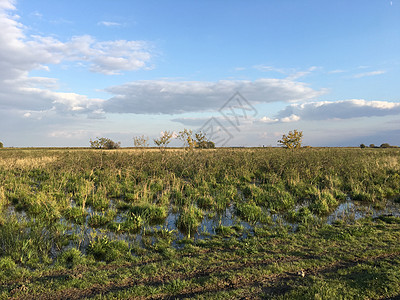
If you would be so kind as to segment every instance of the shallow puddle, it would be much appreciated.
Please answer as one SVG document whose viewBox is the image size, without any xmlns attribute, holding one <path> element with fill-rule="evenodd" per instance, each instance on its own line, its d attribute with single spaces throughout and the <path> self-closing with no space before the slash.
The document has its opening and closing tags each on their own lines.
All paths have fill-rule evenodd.
<svg viewBox="0 0 400 300">
<path fill-rule="evenodd" d="M 388 201 L 383 208 L 376 208 L 371 204 L 365 205 L 367 204 L 354 201 L 348 198 L 347 200 L 339 205 L 334 212 L 327 217 L 326 223 L 331 224 L 337 221 L 351 222 L 360 219 L 364 217 L 371 217 L 375 218 L 383 215 L 387 215 L 400 216 L 400 203 L 396 203 Z"/>
<path fill-rule="evenodd" d="M 173 246 L 178 247 L 177 242 L 185 238 L 185 234 L 178 229 L 176 225 L 180 213 L 171 209 L 163 224 L 157 225 L 145 225 L 137 234 L 122 232 L 113 232 L 105 228 L 93 228 L 88 225 L 89 218 L 93 215 L 104 215 L 105 212 L 98 212 L 87 206 L 86 210 L 87 214 L 85 224 L 79 225 L 63 218 L 58 221 L 66 226 L 65 234 L 72 235 L 76 237 L 66 248 L 75 246 L 84 251 L 94 237 L 106 235 L 111 240 L 125 240 L 130 244 L 134 243 L 142 244 L 144 231 L 148 237 L 156 230 L 164 230 L 168 232 L 175 231 L 175 236 Z M 400 216 L 400 204 L 388 201 L 382 208 L 376 208 L 372 204 L 368 204 L 352 201 L 349 197 L 345 202 L 341 203 L 332 213 L 324 217 L 315 217 L 322 222 L 328 224 L 332 224 L 337 221 L 342 221 L 347 223 L 351 223 L 361 218 L 369 216 L 374 218 L 383 215 L 387 215 Z M 210 211 L 206 211 L 203 219 L 198 228 L 197 232 L 192 235 L 194 239 L 203 239 L 216 234 L 216 229 L 220 226 L 234 226 L 239 224 L 243 229 L 238 237 L 244 237 L 253 232 L 254 228 L 257 224 L 250 224 L 241 220 L 236 215 L 233 203 L 221 213 L 217 213 Z M 299 224 L 287 221 L 284 214 L 270 214 L 272 222 L 269 226 L 290 225 L 294 232 Z M 14 216 L 20 221 L 29 221 L 35 219 L 23 211 L 18 211 L 11 205 L 6 208 L 5 214 L 9 216 Z M 120 223 L 125 220 L 125 212 L 120 212 L 114 217 L 114 222 Z M 296 208 L 297 212 L 302 207 L 307 206 L 307 203 Z M 115 209 L 115 205 L 111 201 L 110 208 Z M 154 243 L 157 238 L 149 237 Z M 76 206 L 72 200 L 71 207 Z"/>
</svg>

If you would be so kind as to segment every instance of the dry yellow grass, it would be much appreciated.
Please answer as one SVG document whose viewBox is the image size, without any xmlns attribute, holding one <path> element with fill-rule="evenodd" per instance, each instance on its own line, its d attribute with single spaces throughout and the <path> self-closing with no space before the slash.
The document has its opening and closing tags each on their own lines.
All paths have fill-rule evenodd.
<svg viewBox="0 0 400 300">
<path fill-rule="evenodd" d="M 50 163 L 54 162 L 59 158 L 56 156 L 42 156 L 44 157 L 26 158 L 6 158 L 0 159 L 0 167 L 4 167 L 8 169 L 19 168 L 36 168 L 45 166 Z"/>
</svg>

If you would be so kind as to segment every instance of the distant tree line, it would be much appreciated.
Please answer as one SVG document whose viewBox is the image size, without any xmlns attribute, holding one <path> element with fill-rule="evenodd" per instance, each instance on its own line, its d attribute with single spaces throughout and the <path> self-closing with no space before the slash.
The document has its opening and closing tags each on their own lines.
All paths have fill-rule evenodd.
<svg viewBox="0 0 400 300">
<path fill-rule="evenodd" d="M 170 131 L 163 131 L 159 138 L 153 139 L 154 145 L 163 150 L 167 147 L 170 142 L 175 138 L 183 142 L 183 147 L 188 150 L 199 149 L 211 149 L 215 148 L 215 143 L 208 138 L 205 133 L 201 132 L 193 133 L 193 131 L 186 128 L 178 133 Z M 281 140 L 277 140 L 280 146 L 289 149 L 298 149 L 302 147 L 303 132 L 296 129 L 286 134 L 283 135 Z M 120 148 L 120 142 L 115 142 L 108 138 L 101 138 L 97 137 L 94 141 L 90 140 L 90 144 L 91 148 L 104 149 L 115 149 Z M 149 147 L 149 137 L 144 135 L 132 137 L 135 148 L 144 148 Z M 305 148 L 309 148 L 309 146 L 305 146 Z"/>
<path fill-rule="evenodd" d="M 208 139 L 205 133 L 201 132 L 193 133 L 193 131 L 185 128 L 185 129 L 177 134 L 173 132 L 169 131 L 162 131 L 160 138 L 153 139 L 154 145 L 158 147 L 162 150 L 164 150 L 172 140 L 174 138 L 181 140 L 185 149 L 189 150 L 193 150 L 194 148 L 203 149 L 210 149 L 215 148 L 215 143 Z M 115 142 L 108 138 L 102 137 L 98 137 L 97 136 L 95 140 L 90 140 L 90 147 L 97 149 L 116 149 L 120 148 L 121 142 Z M 149 137 L 144 135 L 140 136 L 133 137 L 134 146 L 138 148 L 142 148 L 149 147 Z"/>
<path fill-rule="evenodd" d="M 390 143 L 384 143 L 379 146 L 373 145 L 375 144 L 369 144 L 371 145 L 367 146 L 364 144 L 360 144 L 360 148 L 369 148 L 367 147 L 372 148 L 398 148 L 398 146 L 394 146 L 389 144 Z"/>
</svg>

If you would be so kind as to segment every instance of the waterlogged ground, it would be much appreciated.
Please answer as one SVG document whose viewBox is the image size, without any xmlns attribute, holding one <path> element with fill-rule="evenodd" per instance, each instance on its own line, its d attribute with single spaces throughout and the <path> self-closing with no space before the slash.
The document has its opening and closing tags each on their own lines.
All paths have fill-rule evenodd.
<svg viewBox="0 0 400 300">
<path fill-rule="evenodd" d="M 165 220 L 159 220 L 158 224 L 146 225 L 134 234 L 121 233 L 117 233 L 110 231 L 105 228 L 93 228 L 90 224 L 90 219 L 94 216 L 98 215 L 105 216 L 105 212 L 97 212 L 90 208 L 86 208 L 87 214 L 84 224 L 78 225 L 63 218 L 58 221 L 66 227 L 65 235 L 75 236 L 81 238 L 78 242 L 80 251 L 85 253 L 87 248 L 94 236 L 106 236 L 111 240 L 117 239 L 126 241 L 131 244 L 137 244 L 143 246 L 142 242 L 142 235 L 150 235 L 155 232 L 164 231 L 171 234 L 174 238 L 172 245 L 176 248 L 181 248 L 181 244 L 178 242 L 186 238 L 186 232 L 177 228 L 179 213 L 171 208 Z M 243 222 L 236 216 L 234 204 L 221 213 L 215 213 L 211 211 L 205 212 L 205 216 L 196 230 L 193 235 L 193 240 L 206 239 L 213 235 L 219 235 L 228 236 L 234 233 L 238 238 L 242 239 L 254 234 L 257 228 L 275 228 L 278 226 L 285 226 L 295 233 L 303 223 L 298 223 L 285 213 L 277 213 L 273 214 L 269 213 L 270 218 L 267 224 Z M 391 201 L 387 201 L 379 206 L 353 201 L 348 197 L 345 202 L 339 204 L 334 211 L 327 215 L 323 216 L 310 215 L 310 222 L 320 225 L 342 223 L 353 224 L 358 220 L 367 217 L 374 219 L 381 217 L 400 217 L 400 203 L 396 203 Z M 12 218 L 14 217 L 21 222 L 28 222 L 34 220 L 24 211 L 17 211 L 13 205 L 8 205 L 5 211 L 6 216 Z M 58 250 L 53 249 L 53 257 L 55 257 L 67 249 L 75 247 L 76 242 L 72 242 Z M 126 212 L 118 213 L 114 218 L 117 223 L 123 223 L 126 219 Z M 307 203 L 296 207 L 293 211 L 298 212 L 303 208 L 307 207 Z M 116 209 L 112 200 L 109 209 Z M 76 207 L 75 201 L 71 201 L 71 207 Z M 154 237 L 152 243 L 157 242 Z"/>
<path fill-rule="evenodd" d="M 282 149 L 222 149 L 207 151 L 163 151 L 130 150 L 108 151 L 84 150 L 13 150 L 0 151 L 0 298 L 42 299 L 123 298 L 216 298 L 339 299 L 384 299 L 400 295 L 400 242 L 400 151 L 396 149 L 304 149 L 295 152 Z"/>
</svg>

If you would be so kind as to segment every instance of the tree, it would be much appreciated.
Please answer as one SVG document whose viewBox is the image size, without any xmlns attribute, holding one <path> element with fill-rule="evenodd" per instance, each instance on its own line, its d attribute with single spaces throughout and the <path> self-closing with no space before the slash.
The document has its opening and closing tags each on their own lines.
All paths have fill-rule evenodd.
<svg viewBox="0 0 400 300">
<path fill-rule="evenodd" d="M 366 148 L 366 145 L 364 144 L 360 144 L 360 148 Z"/>
<path fill-rule="evenodd" d="M 4 148 L 2 147 L 4 146 L 2 142 L 0 142 L 0 148 Z"/>
<path fill-rule="evenodd" d="M 184 145 L 185 149 L 187 148 L 191 150 L 193 150 L 196 145 L 196 141 L 193 139 L 192 134 L 192 130 L 189 130 L 185 128 L 183 131 L 180 131 L 177 137 L 179 139 L 184 142 Z"/>
<path fill-rule="evenodd" d="M 165 149 L 165 148 L 170 142 L 173 136 L 173 133 L 169 131 L 163 131 L 165 132 L 161 132 L 161 136 L 157 139 L 153 139 L 154 142 L 156 146 L 157 146 L 161 149 Z"/>
<path fill-rule="evenodd" d="M 195 134 L 196 142 L 196 148 L 204 149 L 208 149 L 215 148 L 215 143 L 207 139 L 206 134 L 205 134 L 200 131 L 201 132 L 199 132 Z"/>
<path fill-rule="evenodd" d="M 148 142 L 149 138 L 147 136 L 141 135 L 143 136 L 138 136 L 133 138 L 134 142 L 134 146 L 140 148 L 148 147 L 149 146 Z"/>
<path fill-rule="evenodd" d="M 301 148 L 303 133 L 302 131 L 295 130 L 293 131 L 289 131 L 289 132 L 286 136 L 285 134 L 283 135 L 281 140 L 278 140 L 278 144 L 279 142 L 281 146 L 288 149 L 296 149 Z"/>
<path fill-rule="evenodd" d="M 108 138 L 101 137 L 103 138 L 96 137 L 96 140 L 90 140 L 90 146 L 91 148 L 100 149 L 116 149 L 120 148 L 120 142 L 115 142 Z"/>
<path fill-rule="evenodd" d="M 371 148 L 375 148 L 377 147 L 373 144 L 370 144 L 369 147 Z"/>
<path fill-rule="evenodd" d="M 392 148 L 392 146 L 388 143 L 384 143 L 380 145 L 380 148 Z"/>
</svg>

